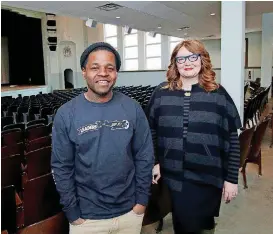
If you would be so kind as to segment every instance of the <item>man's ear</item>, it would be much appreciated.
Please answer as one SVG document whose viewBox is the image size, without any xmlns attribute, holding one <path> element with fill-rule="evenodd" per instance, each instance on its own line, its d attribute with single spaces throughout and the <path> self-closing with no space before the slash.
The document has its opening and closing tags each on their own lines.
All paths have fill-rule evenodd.
<svg viewBox="0 0 273 234">
<path fill-rule="evenodd" d="M 82 71 L 82 75 L 84 78 L 85 80 L 86 78 L 86 70 L 83 66 Z"/>
</svg>

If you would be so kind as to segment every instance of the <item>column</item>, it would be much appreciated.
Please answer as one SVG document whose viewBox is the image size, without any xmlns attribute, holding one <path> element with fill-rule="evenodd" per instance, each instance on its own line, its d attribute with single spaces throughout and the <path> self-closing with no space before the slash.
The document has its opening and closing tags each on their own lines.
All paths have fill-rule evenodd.
<svg viewBox="0 0 273 234">
<path fill-rule="evenodd" d="M 231 2 L 223 1 L 222 4 L 221 33 L 221 83 L 230 95 L 235 103 L 241 118 L 241 121 L 243 121 L 244 104 L 244 69 L 245 55 L 244 51 L 245 41 L 245 1 Z"/>
<path fill-rule="evenodd" d="M 262 15 L 262 35 L 261 56 L 261 86 L 263 87 L 267 87 L 271 84 L 273 73 L 272 75 L 273 59 L 273 13 L 267 13 Z"/>
</svg>

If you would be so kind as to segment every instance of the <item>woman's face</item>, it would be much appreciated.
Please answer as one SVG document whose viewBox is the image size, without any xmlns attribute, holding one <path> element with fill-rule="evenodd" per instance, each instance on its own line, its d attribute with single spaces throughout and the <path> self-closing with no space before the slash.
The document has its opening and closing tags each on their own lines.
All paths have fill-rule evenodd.
<svg viewBox="0 0 273 234">
<path fill-rule="evenodd" d="M 186 78 L 196 78 L 198 75 L 201 69 L 201 59 L 199 54 L 194 54 L 186 49 L 185 47 L 181 47 L 176 56 L 176 64 L 181 77 Z"/>
</svg>

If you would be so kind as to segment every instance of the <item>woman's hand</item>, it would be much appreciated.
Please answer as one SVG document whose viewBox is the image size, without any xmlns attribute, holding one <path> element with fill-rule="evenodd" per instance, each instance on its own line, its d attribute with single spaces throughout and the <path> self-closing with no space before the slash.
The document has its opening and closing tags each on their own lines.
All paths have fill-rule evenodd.
<svg viewBox="0 0 273 234">
<path fill-rule="evenodd" d="M 156 164 L 153 169 L 152 174 L 153 175 L 152 184 L 157 184 L 159 179 L 161 178 L 160 169 L 160 168 L 159 164 Z"/>
<path fill-rule="evenodd" d="M 223 197 L 226 203 L 228 203 L 233 199 L 235 199 L 238 194 L 238 184 L 233 184 L 229 182 L 225 181 L 224 183 L 223 190 Z"/>
</svg>

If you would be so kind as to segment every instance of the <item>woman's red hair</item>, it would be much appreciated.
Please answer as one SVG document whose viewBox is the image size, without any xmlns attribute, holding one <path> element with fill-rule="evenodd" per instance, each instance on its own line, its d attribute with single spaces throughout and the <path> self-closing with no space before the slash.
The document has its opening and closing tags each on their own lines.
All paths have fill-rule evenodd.
<svg viewBox="0 0 273 234">
<path fill-rule="evenodd" d="M 219 86 L 215 80 L 215 73 L 212 69 L 212 66 L 209 54 L 205 48 L 202 42 L 201 42 L 197 40 L 185 40 L 181 42 L 174 48 L 174 49 L 172 53 L 170 61 L 170 65 L 168 66 L 167 77 L 168 85 L 162 88 L 167 88 L 171 90 L 178 90 L 182 89 L 183 85 L 176 63 L 176 58 L 177 54 L 180 49 L 180 48 L 184 47 L 189 51 L 196 54 L 200 54 L 201 62 L 201 69 L 199 73 L 199 83 L 201 87 L 202 87 L 208 92 L 215 90 L 220 87 Z"/>
</svg>

